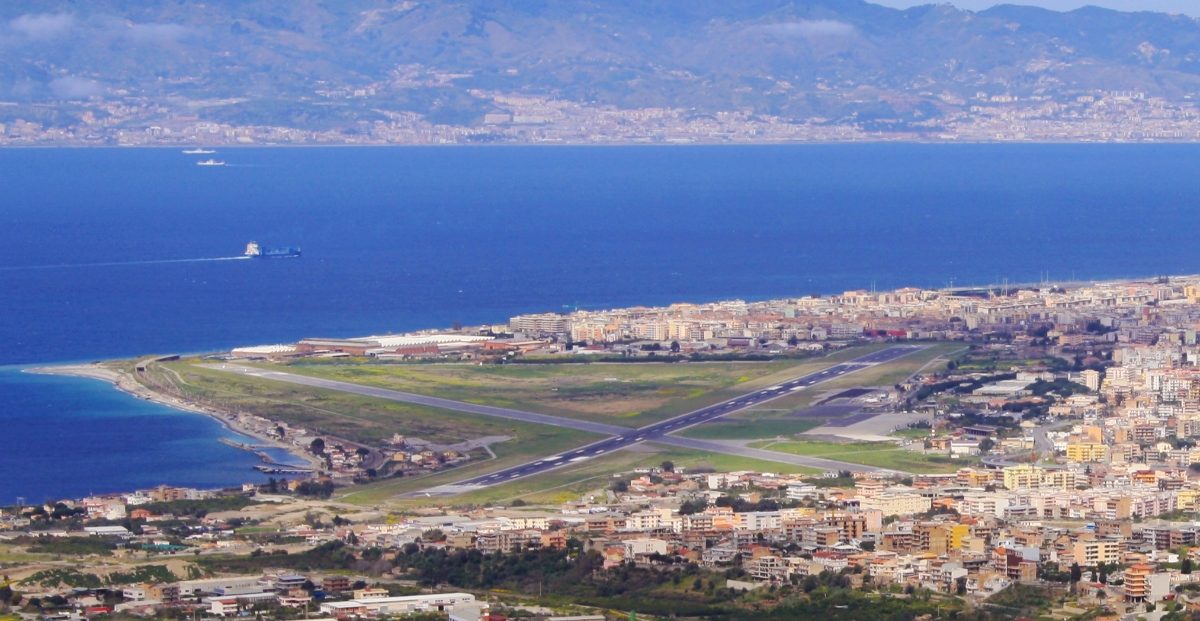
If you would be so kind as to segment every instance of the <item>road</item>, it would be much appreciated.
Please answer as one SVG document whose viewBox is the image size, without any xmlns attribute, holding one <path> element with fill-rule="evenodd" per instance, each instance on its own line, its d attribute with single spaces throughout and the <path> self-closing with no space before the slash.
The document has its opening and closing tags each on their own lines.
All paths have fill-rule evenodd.
<svg viewBox="0 0 1200 621">
<path fill-rule="evenodd" d="M 1053 431 L 1072 426 L 1076 421 L 1064 420 L 1048 425 L 1038 427 L 1034 429 L 1033 434 L 1035 446 L 1035 450 L 1040 460 L 1048 456 L 1052 457 L 1055 453 L 1054 444 L 1048 435 L 1048 431 Z"/>
<path fill-rule="evenodd" d="M 924 349 L 918 345 L 899 345 L 876 351 L 818 371 L 637 429 L 503 408 L 469 403 L 399 391 L 234 364 L 209 364 L 208 368 L 284 382 L 445 409 L 524 422 L 557 426 L 600 434 L 608 437 L 579 448 L 469 479 L 443 488 L 443 493 L 458 492 L 534 475 L 597 457 L 644 442 L 652 442 L 822 469 L 891 472 L 895 471 L 831 460 L 676 437 L 668 435 L 811 387 L 876 365 L 892 361 Z"/>
<path fill-rule="evenodd" d="M 989 455 L 983 457 L 980 462 L 986 466 L 997 469 L 1012 466 L 1030 463 L 1031 456 L 1036 461 L 1055 454 L 1053 441 L 1048 437 L 1048 432 L 1054 431 L 1074 425 L 1076 421 L 1065 420 L 1035 428 L 1032 433 L 1035 448 L 1032 454 L 1028 453 Z"/>
</svg>

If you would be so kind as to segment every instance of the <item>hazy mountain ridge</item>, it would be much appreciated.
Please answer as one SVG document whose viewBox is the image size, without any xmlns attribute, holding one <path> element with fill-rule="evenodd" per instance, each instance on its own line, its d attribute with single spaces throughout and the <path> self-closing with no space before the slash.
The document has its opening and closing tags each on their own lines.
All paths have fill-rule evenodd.
<svg viewBox="0 0 1200 621">
<path fill-rule="evenodd" d="M 853 0 L 715 2 L 650 0 L 642 2 L 477 0 L 385 2 L 373 0 L 275 2 L 219 0 L 204 3 L 46 0 L 0 6 L 0 98 L 16 105 L 0 106 L 0 122 L 23 118 L 54 126 L 79 122 L 89 98 L 112 100 L 135 97 L 161 108 L 162 115 L 189 113 L 214 122 L 319 129 L 348 127 L 411 112 L 435 123 L 478 126 L 488 112 L 505 112 L 493 94 L 534 95 L 586 106 L 685 109 L 701 115 L 735 111 L 799 121 L 871 123 L 933 131 L 943 115 L 965 112 L 977 95 L 1064 101 L 1105 91 L 1133 91 L 1184 103 L 1200 90 L 1200 21 L 1180 16 L 1087 9 L 1064 13 L 1007 5 L 978 13 L 931 5 L 902 11 Z"/>
</svg>

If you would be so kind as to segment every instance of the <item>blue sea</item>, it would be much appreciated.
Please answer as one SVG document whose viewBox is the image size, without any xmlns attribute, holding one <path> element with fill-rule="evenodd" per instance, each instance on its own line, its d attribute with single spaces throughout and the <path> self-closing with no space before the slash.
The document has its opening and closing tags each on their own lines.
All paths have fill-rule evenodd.
<svg viewBox="0 0 1200 621">
<path fill-rule="evenodd" d="M 211 420 L 129 398 L 95 381 L 19 374 L 21 366 L 158 353 L 193 352 L 319 336 L 348 336 L 466 323 L 501 322 L 516 313 L 737 298 L 756 299 L 836 292 L 847 289 L 1102 278 L 1200 272 L 1198 145 L 838 145 L 832 146 L 693 147 L 251 148 L 222 150 L 225 167 L 195 167 L 196 158 L 172 149 L 0 149 L 0 365 L 0 423 L 5 431 L 0 460 L 0 503 L 142 487 L 158 483 L 216 486 L 256 479 L 252 456 L 214 441 L 228 432 Z M 249 241 L 303 247 L 304 258 L 284 260 L 211 260 L 239 255 Z"/>
</svg>

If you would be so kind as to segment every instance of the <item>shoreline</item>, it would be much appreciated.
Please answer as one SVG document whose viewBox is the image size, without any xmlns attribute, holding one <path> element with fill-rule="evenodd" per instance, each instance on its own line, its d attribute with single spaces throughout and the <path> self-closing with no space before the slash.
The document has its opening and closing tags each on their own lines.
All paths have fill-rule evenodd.
<svg viewBox="0 0 1200 621">
<path fill-rule="evenodd" d="M 142 150 L 161 149 L 168 150 L 198 148 L 236 150 L 265 149 L 444 149 L 469 148 L 569 148 L 684 147 L 766 147 L 871 145 L 974 146 L 1200 146 L 1200 139 L 1173 139 L 1169 138 L 1133 139 L 1080 138 L 1070 139 L 1001 139 L 989 138 L 933 139 L 920 137 L 914 134 L 889 137 L 866 137 L 858 139 L 791 139 L 744 141 L 715 141 L 686 139 L 676 142 L 654 142 L 646 140 L 636 140 L 605 142 L 585 141 L 508 142 L 488 143 L 394 143 L 388 142 L 354 143 L 343 142 L 222 144 L 185 142 L 149 144 L 25 143 L 0 145 L 0 149 L 13 150 L 56 149 L 103 150 Z"/>
<path fill-rule="evenodd" d="M 224 412 L 180 399 L 156 391 L 138 382 L 126 373 L 102 366 L 98 363 L 84 363 L 41 366 L 26 368 L 23 372 L 42 375 L 63 376 L 97 380 L 109 383 L 117 390 L 131 397 L 144 400 L 187 413 L 203 415 L 215 420 L 229 431 L 249 438 L 275 449 L 283 450 L 299 464 L 316 471 L 325 466 L 300 448 L 264 435 L 239 425 L 236 418 Z M 252 447 L 247 445 L 235 447 L 260 457 Z"/>
<path fill-rule="evenodd" d="M 302 448 L 271 437 L 255 429 L 243 425 L 236 414 L 187 400 L 143 384 L 130 372 L 104 365 L 115 360 L 103 361 L 53 363 L 20 367 L 22 372 L 43 375 L 53 375 L 92 379 L 102 381 L 131 397 L 148 401 L 183 412 L 203 415 L 215 420 L 230 432 L 254 439 L 263 446 L 283 451 L 298 464 L 303 464 L 315 474 L 323 470 L 326 464 Z M 1165 276 L 1171 279 L 1200 279 L 1200 274 L 1172 274 L 1174 275 L 1100 277 L 1092 279 L 1076 278 L 1055 280 L 1051 278 L 1038 282 L 1016 280 L 1002 284 L 948 286 L 932 289 L 943 294 L 959 294 L 1004 286 L 1013 290 L 1032 287 L 1056 286 L 1069 289 L 1091 286 L 1109 286 L 1151 281 Z M 238 442 L 226 443 L 253 454 L 262 461 L 269 463 L 254 445 Z M 618 309 L 622 307 L 605 305 L 599 308 Z M 156 359 L 143 356 L 138 359 L 148 361 Z M 787 298 L 771 297 L 764 300 L 778 300 Z M 824 297 L 834 294 L 818 294 Z M 422 331 L 437 331 L 427 328 Z"/>
</svg>

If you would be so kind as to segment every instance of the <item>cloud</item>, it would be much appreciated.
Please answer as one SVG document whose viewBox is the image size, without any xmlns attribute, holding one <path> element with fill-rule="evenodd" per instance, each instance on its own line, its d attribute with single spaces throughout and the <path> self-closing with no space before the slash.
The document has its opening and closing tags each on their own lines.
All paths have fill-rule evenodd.
<svg viewBox="0 0 1200 621">
<path fill-rule="evenodd" d="M 1091 5 L 1127 12 L 1138 11 L 1146 11 L 1185 14 L 1194 17 L 1200 17 L 1200 8 L 1194 0 L 949 0 L 950 4 L 967 10 L 980 11 L 1002 4 L 1013 4 L 1039 7 L 1059 11 L 1068 11 Z M 940 3 L 944 0 L 869 0 L 874 4 L 903 9 L 923 5 Z"/>
<path fill-rule="evenodd" d="M 124 33 L 132 41 L 139 44 L 164 45 L 173 45 L 192 34 L 192 29 L 183 25 L 168 23 L 130 23 Z"/>
<path fill-rule="evenodd" d="M 855 27 L 848 23 L 835 20 L 820 19 L 822 20 L 804 20 L 763 25 L 755 28 L 759 31 L 776 36 L 785 37 L 843 37 L 852 36 L 856 31 Z"/>
<path fill-rule="evenodd" d="M 55 13 L 53 14 L 23 14 L 13 19 L 8 23 L 11 29 L 29 39 L 38 40 L 51 39 L 62 35 L 71 30 L 75 22 L 74 16 L 69 13 Z"/>
<path fill-rule="evenodd" d="M 104 89 L 97 81 L 73 76 L 66 76 L 51 80 L 49 86 L 54 95 L 62 99 L 82 99 L 103 94 Z"/>
</svg>

